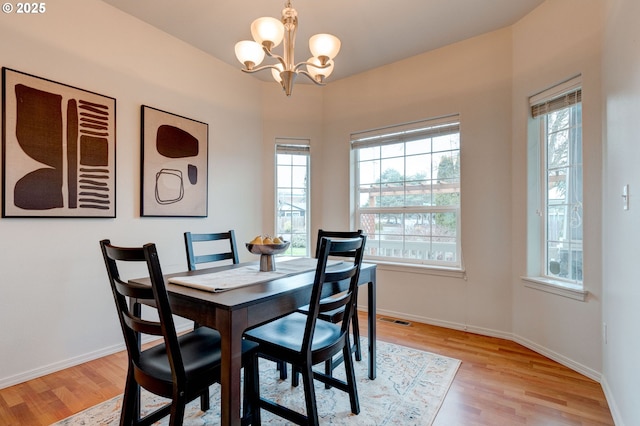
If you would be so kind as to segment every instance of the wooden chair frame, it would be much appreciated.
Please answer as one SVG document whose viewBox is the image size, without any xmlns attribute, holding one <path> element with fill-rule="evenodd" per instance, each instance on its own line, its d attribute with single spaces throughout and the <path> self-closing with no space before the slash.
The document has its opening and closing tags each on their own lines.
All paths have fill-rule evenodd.
<svg viewBox="0 0 640 426">
<path fill-rule="evenodd" d="M 323 237 L 334 239 L 342 239 L 357 238 L 364 234 L 362 230 L 352 231 L 330 231 L 319 229 L 316 244 L 315 257 L 318 257 L 320 250 L 320 244 Z M 355 360 L 362 361 L 362 353 L 359 329 L 359 322 L 357 314 L 354 314 L 352 318 L 352 332 L 353 338 L 352 351 L 355 355 Z M 318 318 L 334 323 L 338 323 L 342 321 L 342 311 L 334 312 L 321 312 Z M 344 361 L 343 356 L 341 355 L 332 360 L 327 360 L 325 364 L 325 374 L 331 375 L 333 370 Z M 293 386 L 299 386 L 299 376 L 295 369 L 292 373 L 292 382 Z M 354 252 L 348 252 L 344 253 L 338 253 L 332 254 L 332 256 L 343 257 L 350 257 L 354 256 Z M 308 305 L 298 309 L 299 312 L 308 313 Z M 325 385 L 326 389 L 331 386 Z"/>
<path fill-rule="evenodd" d="M 302 375 L 305 394 L 306 416 L 270 400 L 260 398 L 260 407 L 299 425 L 318 425 L 318 414 L 313 380 L 317 380 L 348 393 L 352 412 L 357 415 L 360 411 L 349 334 L 350 323 L 355 311 L 357 285 L 366 237 L 362 235 L 356 238 L 333 241 L 323 237 L 321 241 L 316 272 L 310 301 L 308 314 L 296 312 L 246 331 L 245 338 L 260 344 L 260 355 L 274 356 L 290 364 Z M 313 366 L 331 359 L 342 351 L 346 373 L 346 382 L 329 375 L 313 370 Z M 339 325 L 319 319 L 319 313 L 332 310 L 344 309 L 343 319 Z M 353 252 L 353 263 L 345 261 L 337 267 L 327 268 L 328 257 L 335 254 Z M 337 298 L 327 298 L 327 293 L 331 293 L 335 283 L 348 283 L 348 289 Z"/>
<path fill-rule="evenodd" d="M 218 332 L 203 326 L 183 335 L 177 336 L 170 303 L 155 244 L 147 244 L 142 247 L 118 247 L 111 245 L 110 240 L 102 240 L 100 244 L 126 345 L 129 360 L 121 416 L 120 425 L 150 425 L 170 414 L 170 425 L 182 425 L 186 404 L 200 395 L 202 411 L 210 409 L 209 385 L 220 382 L 221 373 L 220 368 L 221 339 Z M 243 424 L 260 424 L 258 396 L 257 344 L 243 345 L 243 362 L 245 366 L 245 398 Z M 117 262 L 146 262 L 152 286 L 132 285 L 120 277 Z M 171 399 L 171 403 L 159 408 L 143 418 L 140 417 L 140 386 L 153 393 Z M 162 343 L 144 350 L 140 346 L 142 334 L 162 337 Z M 142 318 L 142 304 L 156 307 L 158 320 Z"/>
</svg>

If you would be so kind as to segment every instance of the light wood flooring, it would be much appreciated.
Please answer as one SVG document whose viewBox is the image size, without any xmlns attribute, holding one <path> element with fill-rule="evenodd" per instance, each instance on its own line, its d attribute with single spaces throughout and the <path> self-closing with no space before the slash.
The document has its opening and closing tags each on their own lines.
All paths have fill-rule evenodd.
<svg viewBox="0 0 640 426">
<path fill-rule="evenodd" d="M 416 323 L 404 325 L 378 320 L 378 339 L 460 359 L 462 363 L 433 426 L 518 425 L 614 425 L 613 420 L 601 387 L 598 383 L 524 347 L 511 341 Z M 126 354 L 121 352 L 109 356 L 20 384 L 0 390 L 0 425 L 12 425 L 29 426 L 48 425 L 122 393 L 126 369 Z M 366 337 L 366 316 L 360 312 L 361 333 Z"/>
</svg>

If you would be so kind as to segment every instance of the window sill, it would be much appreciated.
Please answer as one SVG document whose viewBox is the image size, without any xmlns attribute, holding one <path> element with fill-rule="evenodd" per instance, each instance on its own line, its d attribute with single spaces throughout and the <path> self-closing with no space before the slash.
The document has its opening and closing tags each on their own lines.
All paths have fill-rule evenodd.
<svg viewBox="0 0 640 426">
<path fill-rule="evenodd" d="M 581 301 L 586 301 L 589 292 L 578 286 L 563 282 L 540 277 L 521 277 L 526 287 L 546 292 Z"/>
<path fill-rule="evenodd" d="M 428 266 L 424 265 L 401 263 L 384 261 L 369 259 L 370 260 L 365 259 L 364 262 L 369 263 L 374 263 L 378 265 L 379 270 L 398 272 L 432 275 L 456 278 L 467 279 L 466 271 L 464 269 L 441 267 Z"/>
</svg>

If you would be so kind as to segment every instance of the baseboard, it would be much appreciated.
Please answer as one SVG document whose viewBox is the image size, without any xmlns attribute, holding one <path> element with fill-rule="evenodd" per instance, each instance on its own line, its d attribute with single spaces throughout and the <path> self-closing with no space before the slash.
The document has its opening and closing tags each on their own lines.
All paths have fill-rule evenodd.
<svg viewBox="0 0 640 426">
<path fill-rule="evenodd" d="M 68 368 L 94 360 L 106 356 L 116 353 L 125 349 L 124 343 L 120 344 L 100 349 L 100 350 L 87 353 L 80 356 L 71 358 L 31 370 L 12 376 L 0 379 L 0 389 L 1 389 L 31 380 L 37 378 Z"/>
<path fill-rule="evenodd" d="M 563 365 L 601 384 L 602 382 L 602 375 L 601 373 L 558 353 L 520 336 L 514 335 L 513 341 L 522 345 Z"/>
<path fill-rule="evenodd" d="M 500 338 L 512 341 L 517 343 L 551 359 L 599 383 L 602 383 L 602 374 L 569 358 L 529 340 L 515 334 L 507 332 L 452 322 L 445 321 L 388 310 L 377 309 L 377 315 L 386 315 L 405 320 L 419 322 L 425 324 L 469 332 L 486 336 Z"/>
<path fill-rule="evenodd" d="M 603 379 L 601 383 L 611 414 L 613 419 L 616 426 L 625 426 L 621 415 L 612 393 L 605 376 L 603 374 Z"/>
<path fill-rule="evenodd" d="M 64 360 L 31 370 L 12 376 L 0 379 L 0 389 L 1 389 L 34 379 L 91 361 L 106 356 L 125 350 L 124 341 L 120 344 L 114 345 L 107 347 L 75 357 Z M 182 325 L 175 327 L 178 332 L 186 331 L 192 327 L 191 323 Z M 142 344 L 147 343 L 152 339 L 145 339 Z"/>
<path fill-rule="evenodd" d="M 490 337 L 502 338 L 509 340 L 513 340 L 513 334 L 490 329 L 452 322 L 408 314 L 403 312 L 398 312 L 390 310 L 377 309 L 377 315 L 387 315 L 396 318 L 446 328 L 478 334 Z M 358 306 L 358 309 L 366 312 L 366 306 Z"/>
</svg>

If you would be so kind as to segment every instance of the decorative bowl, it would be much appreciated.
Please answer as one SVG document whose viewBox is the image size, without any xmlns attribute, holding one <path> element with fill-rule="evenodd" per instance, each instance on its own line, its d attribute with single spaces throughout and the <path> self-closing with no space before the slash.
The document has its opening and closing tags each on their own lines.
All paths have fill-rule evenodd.
<svg viewBox="0 0 640 426">
<path fill-rule="evenodd" d="M 278 244 L 256 244 L 246 243 L 246 248 L 247 246 L 248 251 L 254 254 L 266 254 L 268 255 L 279 254 L 287 250 L 291 242 L 285 242 Z"/>
<path fill-rule="evenodd" d="M 245 243 L 248 251 L 254 254 L 260 255 L 260 271 L 267 272 L 276 270 L 275 265 L 274 255 L 282 253 L 288 249 L 290 242 L 285 242 L 278 244 L 259 244 Z"/>
</svg>

